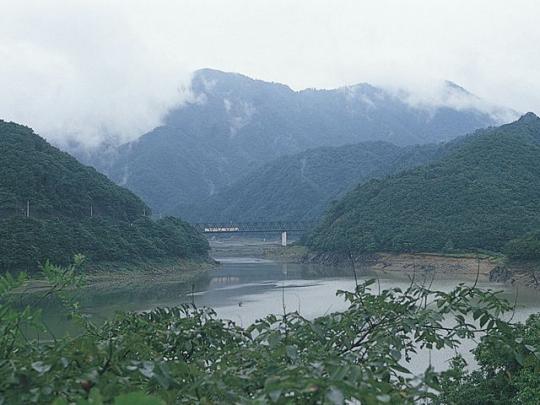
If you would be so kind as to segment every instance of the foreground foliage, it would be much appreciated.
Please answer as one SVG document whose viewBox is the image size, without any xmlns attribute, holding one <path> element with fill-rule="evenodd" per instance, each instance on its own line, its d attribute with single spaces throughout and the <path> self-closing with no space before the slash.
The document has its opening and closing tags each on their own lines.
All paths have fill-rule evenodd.
<svg viewBox="0 0 540 405">
<path fill-rule="evenodd" d="M 39 314 L 29 307 L 22 309 L 16 305 L 21 296 L 17 293 L 26 280 L 24 275 L 14 278 L 8 275 L 0 279 L 0 403 L 78 403 L 82 404 L 193 403 L 343 403 L 354 398 L 364 404 L 393 403 L 411 403 L 422 400 L 466 403 L 452 384 L 476 390 L 476 386 L 495 388 L 503 387 L 500 396 L 520 395 L 525 401 L 538 395 L 531 387 L 536 377 L 528 370 L 538 370 L 540 351 L 537 330 L 539 318 L 534 318 L 525 326 L 501 320 L 500 315 L 513 307 L 496 293 L 462 285 L 448 293 L 432 291 L 414 283 L 407 290 L 393 289 L 371 293 L 375 280 L 360 284 L 354 292 L 340 292 L 349 303 L 348 310 L 309 320 L 296 313 L 268 316 L 245 329 L 217 318 L 212 310 L 187 306 L 158 309 L 145 313 L 119 313 L 113 320 L 97 326 L 83 315 L 63 287 L 79 284 L 79 258 L 74 266 L 62 268 L 47 264 L 43 269 L 52 286 L 46 295 L 55 294 L 62 299 L 72 319 L 80 324 L 82 332 L 76 336 L 54 337 L 39 320 Z M 486 334 L 476 352 L 481 365 L 479 372 L 467 374 L 458 362 L 451 372 L 440 374 L 429 368 L 420 376 L 413 376 L 407 369 L 418 350 L 456 347 L 461 339 L 476 336 Z M 502 358 L 489 354 L 509 346 Z M 507 373 L 521 378 L 508 382 Z M 29 339 L 29 332 L 39 335 L 40 339 Z M 492 381 L 493 372 L 499 377 Z"/>
<path fill-rule="evenodd" d="M 475 405 L 490 404 L 536 404 L 540 402 L 540 314 L 530 316 L 525 324 L 510 325 L 502 324 L 497 328 L 489 331 L 474 351 L 476 359 L 479 363 L 479 369 L 472 372 L 465 372 L 465 361 L 459 357 L 453 360 L 452 369 L 446 374 L 442 383 L 444 388 L 441 401 L 445 403 L 454 403 Z"/>
</svg>

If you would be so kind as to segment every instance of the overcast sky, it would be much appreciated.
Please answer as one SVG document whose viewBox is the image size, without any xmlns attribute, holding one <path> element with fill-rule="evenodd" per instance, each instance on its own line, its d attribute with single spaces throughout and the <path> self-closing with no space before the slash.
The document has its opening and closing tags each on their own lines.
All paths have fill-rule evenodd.
<svg viewBox="0 0 540 405">
<path fill-rule="evenodd" d="M 185 99 L 191 71 L 204 67 L 239 72 L 257 78 L 285 83 L 295 89 L 308 87 L 329 88 L 361 82 L 416 90 L 423 97 L 431 97 L 441 79 L 452 80 L 486 100 L 518 110 L 540 112 L 540 1 L 450 0 L 396 1 L 233 0 L 153 1 L 0 0 L 0 117 L 29 125 L 48 138 L 58 142 L 73 138 L 90 145 L 109 137 L 127 141 L 158 125 L 165 112 Z"/>
</svg>

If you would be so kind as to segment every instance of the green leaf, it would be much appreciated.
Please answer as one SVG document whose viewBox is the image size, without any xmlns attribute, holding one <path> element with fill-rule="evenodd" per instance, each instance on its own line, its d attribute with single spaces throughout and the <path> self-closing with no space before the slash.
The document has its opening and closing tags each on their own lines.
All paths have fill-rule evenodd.
<svg viewBox="0 0 540 405">
<path fill-rule="evenodd" d="M 344 403 L 344 396 L 342 392 L 342 391 L 335 387 L 331 387 L 329 391 L 327 392 L 326 397 L 331 403 L 338 405 L 340 405 Z"/>
<path fill-rule="evenodd" d="M 399 364 L 395 364 L 391 366 L 391 368 L 399 372 L 405 373 L 407 374 L 411 374 L 410 370 L 404 367 Z"/>
<path fill-rule="evenodd" d="M 117 396 L 114 400 L 114 405 L 165 405 L 165 403 L 160 399 L 153 396 L 150 396 L 142 392 L 131 392 L 133 393 L 124 394 Z"/>
<path fill-rule="evenodd" d="M 291 346 L 290 345 L 286 347 L 286 351 L 287 355 L 290 359 L 294 361 L 297 360 L 298 356 L 298 352 L 296 348 L 297 347 Z"/>
<path fill-rule="evenodd" d="M 269 392 L 269 396 L 270 398 L 273 402 L 277 402 L 279 399 L 281 395 L 282 391 L 281 389 L 277 389 Z"/>
<path fill-rule="evenodd" d="M 376 396 L 376 399 L 380 402 L 385 403 L 390 402 L 391 398 L 390 395 L 386 394 L 384 394 Z"/>
<path fill-rule="evenodd" d="M 103 398 L 98 388 L 92 388 L 89 395 L 88 402 L 89 405 L 102 405 L 103 403 Z"/>
<path fill-rule="evenodd" d="M 41 375 L 47 372 L 51 369 L 52 366 L 41 361 L 36 361 L 31 364 L 32 368 L 36 371 Z"/>
<path fill-rule="evenodd" d="M 514 354 L 515 360 L 522 366 L 524 362 L 523 354 L 521 352 L 517 351 Z"/>
<path fill-rule="evenodd" d="M 152 378 L 154 375 L 154 363 L 152 362 L 143 362 L 143 367 L 139 368 L 139 372 L 144 376 L 148 378 Z"/>
<path fill-rule="evenodd" d="M 281 343 L 281 337 L 280 335 L 276 333 L 272 333 L 268 338 L 268 342 L 271 348 L 274 348 Z"/>
<path fill-rule="evenodd" d="M 480 326 L 483 327 L 487 323 L 489 319 L 489 315 L 486 313 L 484 314 L 480 317 Z"/>
</svg>

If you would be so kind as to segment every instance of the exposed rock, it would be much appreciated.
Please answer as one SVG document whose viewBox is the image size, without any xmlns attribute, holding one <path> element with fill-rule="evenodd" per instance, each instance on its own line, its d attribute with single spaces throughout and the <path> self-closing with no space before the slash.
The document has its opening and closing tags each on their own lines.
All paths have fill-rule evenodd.
<svg viewBox="0 0 540 405">
<path fill-rule="evenodd" d="M 489 277 L 489 281 L 496 282 L 506 282 L 512 279 L 512 272 L 505 266 L 497 266 L 490 272 Z"/>
</svg>

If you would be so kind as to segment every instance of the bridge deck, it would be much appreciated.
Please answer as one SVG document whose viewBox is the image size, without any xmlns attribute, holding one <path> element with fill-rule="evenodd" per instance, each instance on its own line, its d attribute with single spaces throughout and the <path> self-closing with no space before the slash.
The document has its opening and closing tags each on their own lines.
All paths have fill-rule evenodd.
<svg viewBox="0 0 540 405">
<path fill-rule="evenodd" d="M 313 227 L 316 223 L 307 221 L 299 221 L 297 222 L 255 222 L 235 223 L 231 222 L 227 223 L 198 223 L 192 224 L 198 231 L 205 233 L 242 233 L 257 232 L 261 233 L 266 232 L 303 232 Z"/>
</svg>

